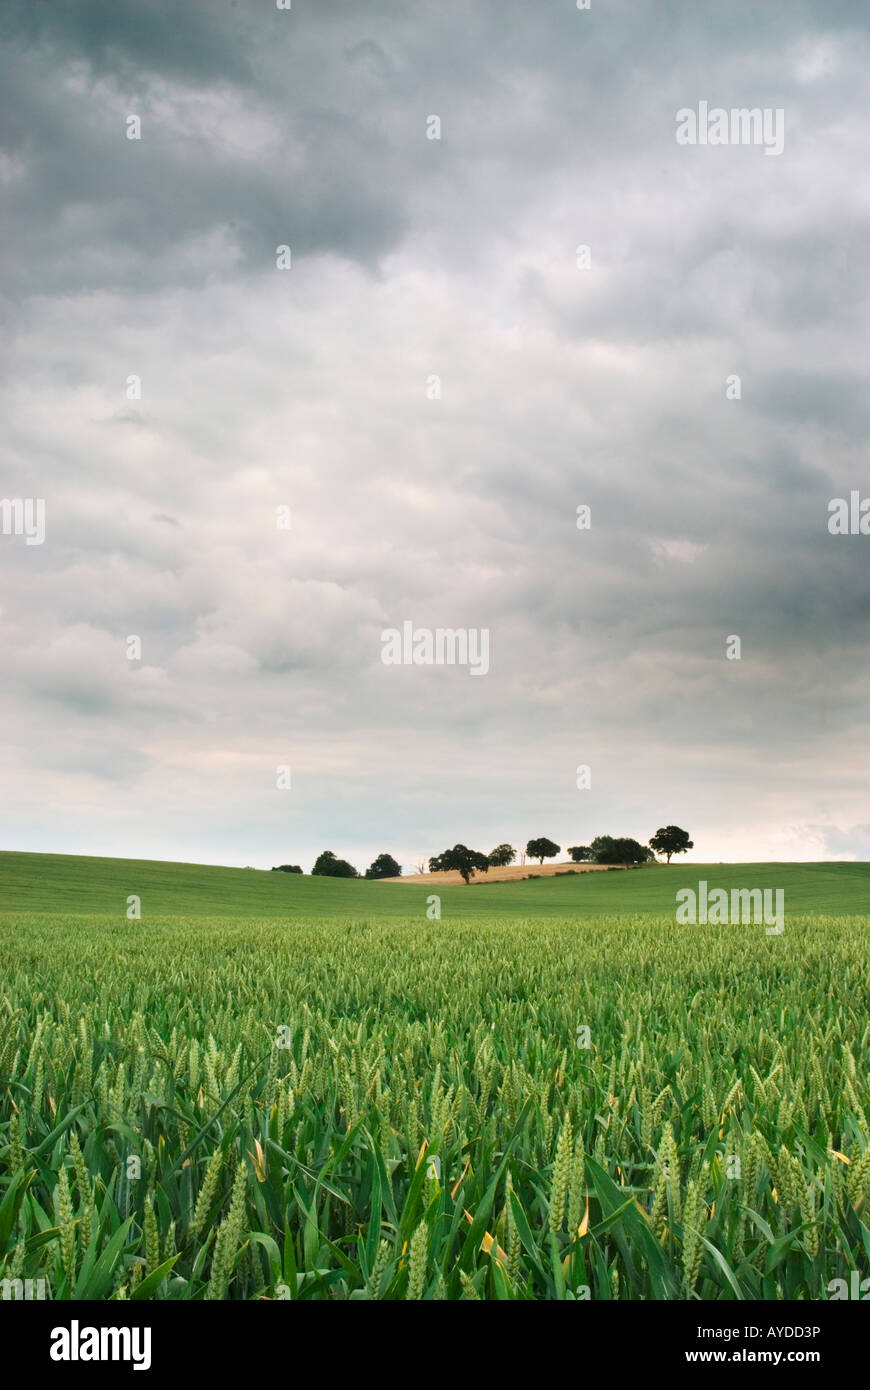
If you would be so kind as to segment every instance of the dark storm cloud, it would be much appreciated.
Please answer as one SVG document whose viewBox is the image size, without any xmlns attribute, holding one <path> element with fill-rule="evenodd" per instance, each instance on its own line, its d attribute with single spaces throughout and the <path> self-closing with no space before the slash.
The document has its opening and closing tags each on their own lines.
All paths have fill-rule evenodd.
<svg viewBox="0 0 870 1390">
<path fill-rule="evenodd" d="M 43 47 L 60 66 L 78 56 L 89 61 L 97 75 L 126 69 L 134 79 L 146 73 L 179 77 L 192 84 L 209 85 L 221 80 L 251 84 L 253 77 L 250 42 L 253 26 L 245 25 L 239 5 L 204 2 L 166 5 L 162 0 L 67 0 L 60 6 L 49 0 L 11 0 L 4 6 L 2 34 L 24 53 Z"/>
<path fill-rule="evenodd" d="M 169 284 L 204 284 L 215 276 L 274 265 L 276 246 L 287 241 L 298 255 L 336 252 L 373 267 L 401 232 L 402 212 L 379 188 L 378 162 L 389 158 L 389 140 L 359 106 L 325 105 L 308 75 L 290 103 L 281 82 L 271 94 L 260 93 L 248 63 L 239 62 L 238 35 L 219 10 L 191 7 L 82 5 L 78 15 L 64 11 L 18 15 L 3 51 L 3 149 L 11 165 L 23 167 L 5 220 L 4 281 L 7 293 L 75 293 L 105 287 L 150 293 Z M 300 65 L 290 47 L 286 79 L 294 90 Z M 142 121 L 142 140 L 126 139 L 129 115 Z M 268 42 L 262 21 L 248 21 L 261 49 Z M 150 41 L 139 49 L 140 33 L 147 32 Z"/>
</svg>

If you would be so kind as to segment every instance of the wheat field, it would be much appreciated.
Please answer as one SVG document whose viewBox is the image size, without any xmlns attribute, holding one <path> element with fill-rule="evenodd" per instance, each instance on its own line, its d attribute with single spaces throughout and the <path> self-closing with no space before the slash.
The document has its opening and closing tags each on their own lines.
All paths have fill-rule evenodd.
<svg viewBox="0 0 870 1390">
<path fill-rule="evenodd" d="M 291 921 L 168 917 L 132 922 L 85 916 L 19 913 L 2 918 L 0 1010 L 0 1279 L 40 1280 L 54 1299 L 818 1299 L 833 1279 L 868 1267 L 870 1000 L 862 920 L 852 917 L 793 917 L 779 938 L 754 927 L 677 927 L 666 917 L 449 921 L 337 919 Z"/>
</svg>

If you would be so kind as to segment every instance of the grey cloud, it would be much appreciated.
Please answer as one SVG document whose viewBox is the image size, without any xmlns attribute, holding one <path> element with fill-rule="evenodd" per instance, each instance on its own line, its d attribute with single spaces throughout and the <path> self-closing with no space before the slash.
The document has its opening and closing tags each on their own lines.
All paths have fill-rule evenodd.
<svg viewBox="0 0 870 1390">
<path fill-rule="evenodd" d="M 46 497 L 47 542 L 29 549 L 0 537 L 0 630 L 8 674 L 2 709 L 21 846 L 276 863 L 331 845 L 356 861 L 385 848 L 406 862 L 457 837 L 481 844 L 545 831 L 569 844 L 605 829 L 646 837 L 665 815 L 690 824 L 701 858 L 861 854 L 866 840 L 860 776 L 868 679 L 868 538 L 829 536 L 826 503 L 867 479 L 863 288 L 869 246 L 862 188 L 868 19 L 861 5 L 737 4 L 708 12 L 674 3 L 539 7 L 522 4 L 331 5 L 108 5 L 83 3 L 11 7 L 6 16 L 3 298 L 8 320 L 0 408 L 8 424 L 0 493 Z M 787 148 L 776 160 L 755 149 L 681 149 L 674 141 L 674 111 L 703 97 L 726 104 L 784 104 Z M 491 674 L 382 666 L 380 631 L 402 623 L 491 629 Z M 280 799 L 273 770 L 291 761 L 293 798 Z M 275 245 L 293 245 L 293 271 L 274 270 Z M 593 792 L 577 793 L 573 768 L 592 764 Z M 140 669 L 125 660 L 128 634 L 144 639 Z M 143 141 L 124 138 L 128 111 L 143 115 Z M 743 661 L 724 660 L 728 634 L 743 636 Z M 743 400 L 725 400 L 725 377 L 741 374 Z M 142 375 L 142 402 L 124 399 L 129 374 Z M 424 138 L 430 113 L 444 119 L 442 142 Z M 592 506 L 592 531 L 576 530 L 576 505 Z M 591 271 L 576 268 L 577 244 L 593 247 Z M 276 527 L 278 505 L 292 507 L 291 530 Z M 426 399 L 430 375 L 441 376 L 442 399 Z"/>
</svg>

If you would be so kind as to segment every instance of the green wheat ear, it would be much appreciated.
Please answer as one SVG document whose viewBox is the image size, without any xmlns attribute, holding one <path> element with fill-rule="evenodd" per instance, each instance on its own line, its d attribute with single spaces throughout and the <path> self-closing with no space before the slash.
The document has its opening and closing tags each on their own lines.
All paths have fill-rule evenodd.
<svg viewBox="0 0 870 1390">
<path fill-rule="evenodd" d="M 707 1209 L 699 1182 L 693 1179 L 687 1184 L 685 1209 L 683 1215 L 683 1265 L 686 1288 L 691 1291 L 695 1285 L 704 1251 L 702 1240 L 707 1217 Z"/>
<path fill-rule="evenodd" d="M 412 1236 L 410 1246 L 407 1299 L 411 1301 L 419 1301 L 422 1297 L 425 1280 L 428 1249 L 428 1232 L 425 1222 L 420 1222 Z"/>
<path fill-rule="evenodd" d="M 550 1229 L 554 1234 L 561 1230 L 564 1218 L 565 1203 L 568 1187 L 573 1155 L 572 1127 L 570 1117 L 566 1110 L 557 1146 L 554 1164 L 548 1218 Z"/>
<path fill-rule="evenodd" d="M 67 1287 L 71 1295 L 75 1285 L 76 1256 L 75 1251 L 75 1229 L 72 1204 L 66 1169 L 63 1165 L 59 1168 L 56 1192 L 56 1205 L 62 1263 L 67 1282 Z"/>
<path fill-rule="evenodd" d="M 245 1162 L 240 1162 L 237 1167 L 228 1214 L 218 1229 L 213 1256 L 211 1275 L 205 1297 L 210 1300 L 222 1299 L 225 1295 L 227 1286 L 233 1267 L 235 1257 L 241 1243 L 244 1227 L 245 1197 L 247 1173 Z"/>
</svg>

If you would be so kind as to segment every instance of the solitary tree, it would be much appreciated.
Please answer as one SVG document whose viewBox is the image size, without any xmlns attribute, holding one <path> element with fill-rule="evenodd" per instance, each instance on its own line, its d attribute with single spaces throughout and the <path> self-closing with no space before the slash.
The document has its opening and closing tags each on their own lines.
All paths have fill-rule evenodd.
<svg viewBox="0 0 870 1390">
<path fill-rule="evenodd" d="M 560 847 L 552 841 L 545 837 L 541 837 L 527 841 L 526 851 L 531 857 L 537 858 L 542 865 L 544 859 L 554 857 L 560 853 Z"/>
<path fill-rule="evenodd" d="M 672 854 L 684 853 L 693 848 L 693 842 L 686 831 L 674 825 L 671 825 L 658 829 L 649 841 L 649 845 L 655 852 L 666 855 L 666 863 L 670 863 Z"/>
<path fill-rule="evenodd" d="M 386 853 L 381 853 L 372 863 L 365 873 L 365 878 L 370 880 L 386 878 L 397 877 L 401 875 L 401 867 L 393 857 Z"/>
<path fill-rule="evenodd" d="M 489 865 L 493 867 L 501 867 L 509 865 L 516 859 L 516 850 L 506 842 L 498 846 L 489 854 L 488 859 Z"/>
<path fill-rule="evenodd" d="M 429 862 L 430 871 L 458 871 L 467 885 L 475 871 L 487 873 L 489 866 L 489 860 L 487 856 L 479 852 L 471 850 L 461 844 L 457 844 L 451 849 L 446 850 L 440 855 L 433 857 Z"/>
<path fill-rule="evenodd" d="M 349 862 L 337 858 L 332 851 L 324 851 L 318 857 L 312 869 L 312 875 L 321 876 L 346 877 L 359 877 L 358 872 Z"/>
<path fill-rule="evenodd" d="M 589 846 L 576 846 L 568 848 L 568 852 L 573 862 L 577 863 L 588 862 L 592 859 L 592 852 Z"/>
</svg>

